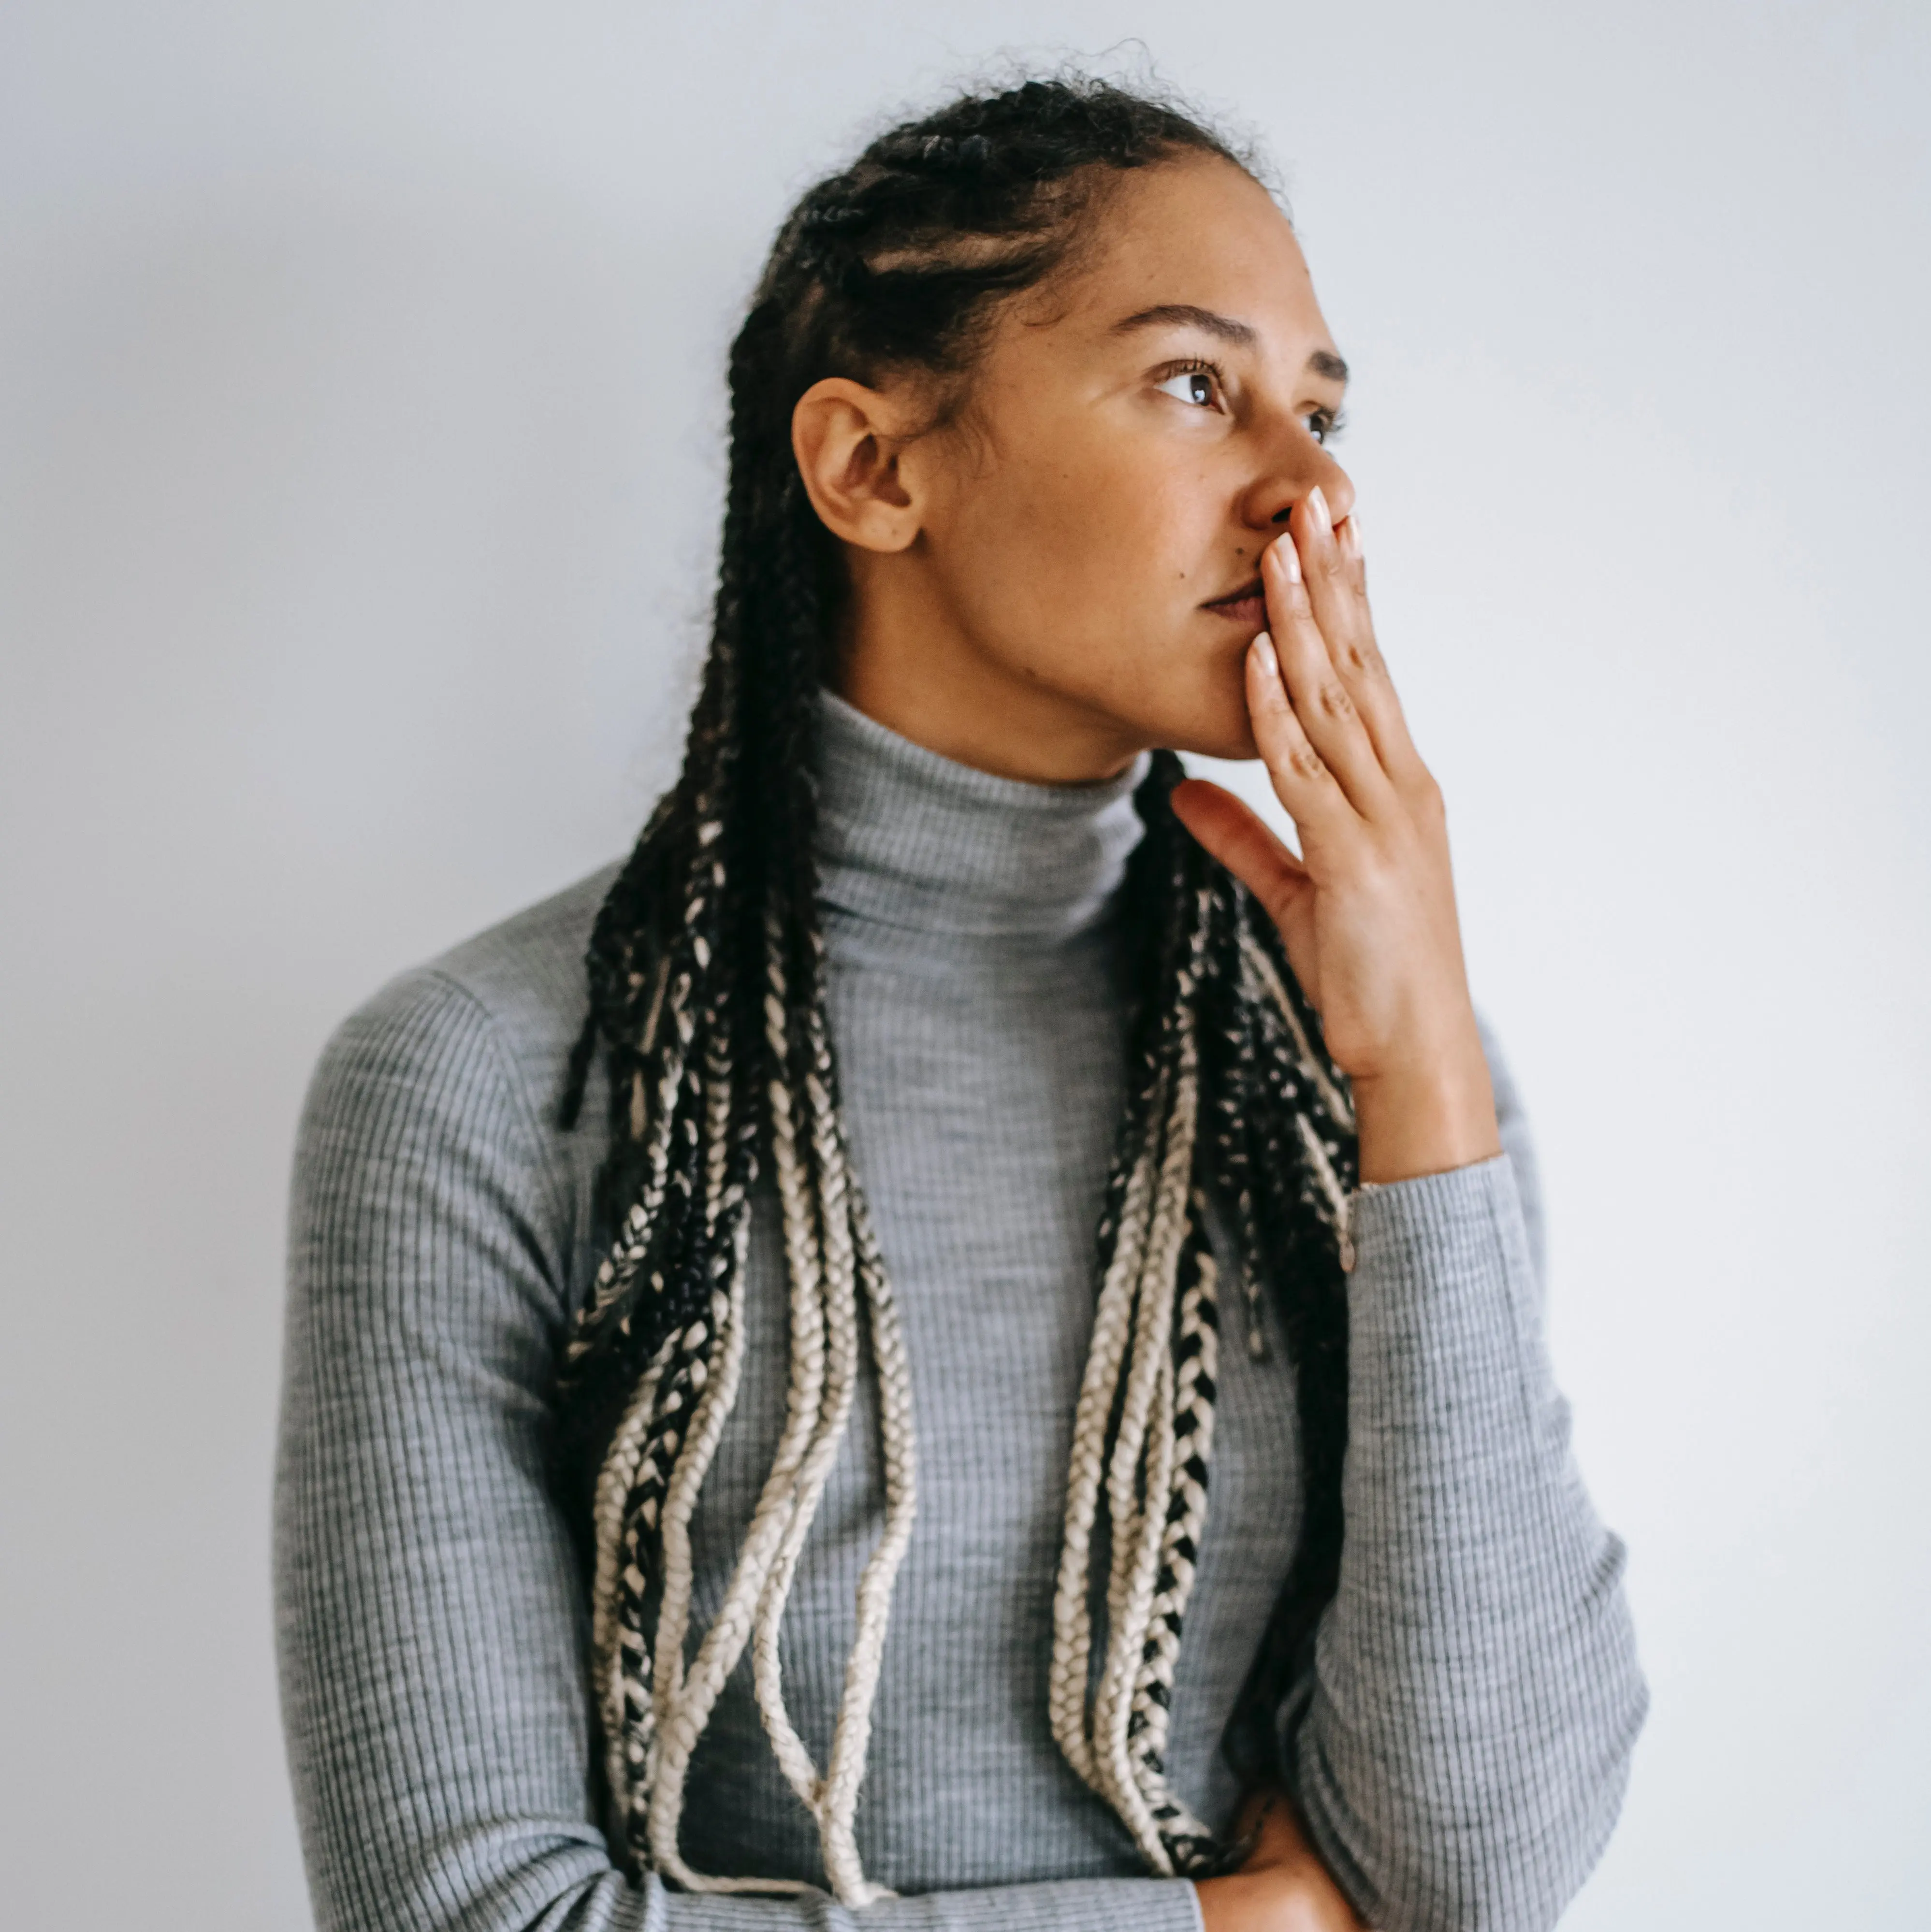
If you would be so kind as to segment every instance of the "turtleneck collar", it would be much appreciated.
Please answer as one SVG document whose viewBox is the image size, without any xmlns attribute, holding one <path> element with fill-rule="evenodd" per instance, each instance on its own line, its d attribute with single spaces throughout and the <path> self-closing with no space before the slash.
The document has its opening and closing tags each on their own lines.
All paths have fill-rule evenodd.
<svg viewBox="0 0 1931 1932">
<path fill-rule="evenodd" d="M 1116 778 L 1064 787 L 1017 781 L 984 772 L 913 743 L 827 689 L 821 693 L 818 854 L 821 898 L 842 912 L 897 927 L 955 935 L 1009 935 L 1068 939 L 1097 924 L 1104 914 L 1143 829 L 1131 797 L 1150 762 L 1145 752 Z"/>
</svg>

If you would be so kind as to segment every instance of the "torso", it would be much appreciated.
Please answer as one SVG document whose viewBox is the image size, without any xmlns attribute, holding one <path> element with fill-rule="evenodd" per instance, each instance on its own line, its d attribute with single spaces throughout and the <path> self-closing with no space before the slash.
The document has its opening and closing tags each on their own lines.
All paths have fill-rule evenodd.
<svg viewBox="0 0 1931 1932">
<path fill-rule="evenodd" d="M 901 1311 L 913 1376 L 920 1514 L 895 1589 L 856 1829 L 868 1874 L 897 1890 L 920 1892 L 1143 1871 L 1126 1830 L 1066 1762 L 1050 1731 L 1046 1691 L 1072 1423 L 1093 1317 L 1097 1221 L 1125 1094 L 1127 1024 L 1105 899 L 1132 839 L 1117 805 L 1097 836 L 1062 821 L 1046 826 L 1036 867 L 1024 863 L 1026 826 L 999 818 L 1000 780 L 961 800 L 941 795 L 956 766 L 913 771 L 941 784 L 938 798 L 869 764 L 829 786 L 824 917 L 830 1019 L 849 1143 Z M 1248 1358 L 1244 1306 L 1226 1310 L 1207 1525 L 1176 1681 L 1168 1768 L 1177 1793 L 1212 1826 L 1227 1823 L 1237 1793 L 1218 1744 L 1293 1553 L 1299 1498 L 1291 1378 L 1278 1330 L 1263 1361 Z M 875 1397 L 868 1376 L 804 1550 L 782 1625 L 782 1670 L 789 1718 L 823 1768 L 851 1642 L 857 1578 L 883 1522 Z M 775 1196 L 767 1180 L 754 1214 L 746 1294 L 747 1347 L 741 1388 L 694 1514 L 692 1652 L 722 1597 L 778 1441 L 788 1376 L 787 1290 Z M 815 1828 L 780 1772 L 762 1729 L 746 1658 L 726 1685 L 690 1768 L 681 1848 L 698 1870 L 822 1880 Z M 972 876 L 932 880 L 917 817 L 974 812 Z M 578 1256 L 579 1298 L 596 1255 Z M 893 874 L 915 860 L 920 885 Z"/>
</svg>

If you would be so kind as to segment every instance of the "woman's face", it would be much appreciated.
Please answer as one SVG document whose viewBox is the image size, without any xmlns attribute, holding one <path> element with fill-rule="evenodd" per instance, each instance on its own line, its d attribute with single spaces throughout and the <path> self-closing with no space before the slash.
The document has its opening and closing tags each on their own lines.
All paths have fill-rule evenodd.
<svg viewBox="0 0 1931 1932">
<path fill-rule="evenodd" d="M 1290 225 L 1265 190 L 1241 170 L 1213 157 L 1191 158 L 1122 176 L 1101 213 L 1097 242 L 1069 274 L 1008 304 L 999 319 L 957 420 L 897 448 L 891 470 L 916 532 L 900 547 L 848 546 L 855 594 L 839 682 L 855 704 L 936 749 L 1011 775 L 1059 780 L 1101 776 L 1151 745 L 1237 758 L 1256 756 L 1244 695 L 1243 656 L 1265 620 L 1258 587 L 1260 556 L 1295 502 L 1320 484 L 1337 522 L 1351 510 L 1353 489 L 1326 445 L 1346 378 Z"/>
</svg>

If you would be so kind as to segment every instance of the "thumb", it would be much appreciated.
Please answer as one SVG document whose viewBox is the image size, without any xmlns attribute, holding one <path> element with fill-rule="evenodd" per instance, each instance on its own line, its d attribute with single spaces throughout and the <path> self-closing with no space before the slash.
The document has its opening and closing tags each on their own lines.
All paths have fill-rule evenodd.
<svg viewBox="0 0 1931 1932">
<path fill-rule="evenodd" d="M 1305 866 L 1246 802 L 1211 781 L 1189 778 L 1176 786 L 1171 796 L 1175 813 L 1197 842 L 1245 884 L 1279 926 L 1312 886 Z"/>
</svg>

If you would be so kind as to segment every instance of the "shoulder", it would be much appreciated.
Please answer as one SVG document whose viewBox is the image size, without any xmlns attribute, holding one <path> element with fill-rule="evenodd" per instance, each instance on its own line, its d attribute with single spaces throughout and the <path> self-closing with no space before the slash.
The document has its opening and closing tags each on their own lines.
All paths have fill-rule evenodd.
<svg viewBox="0 0 1931 1932">
<path fill-rule="evenodd" d="M 532 1094 L 549 1097 L 560 1085 L 564 1066 L 584 1019 L 587 998 L 584 958 L 598 912 L 621 867 L 614 861 L 455 945 L 401 976 L 375 999 L 427 980 L 443 989 L 447 999 L 469 1006 L 494 1036 L 516 1082 Z"/>
<path fill-rule="evenodd" d="M 297 1174 L 335 1163 L 331 1155 L 408 1165 L 432 1143 L 446 1154 L 461 1147 L 476 1163 L 545 1167 L 568 1060 L 587 1010 L 584 957 L 598 910 L 621 862 L 611 863 L 388 980 L 338 1024 L 321 1053 L 305 1102 Z"/>
<path fill-rule="evenodd" d="M 615 861 L 392 977 L 347 1016 L 338 1034 L 392 1030 L 398 1020 L 416 1019 L 434 1032 L 459 1037 L 479 1028 L 491 1034 L 519 1066 L 543 1066 L 567 1052 L 583 1021 L 586 992 L 584 960 L 596 914 L 621 866 Z"/>
</svg>

